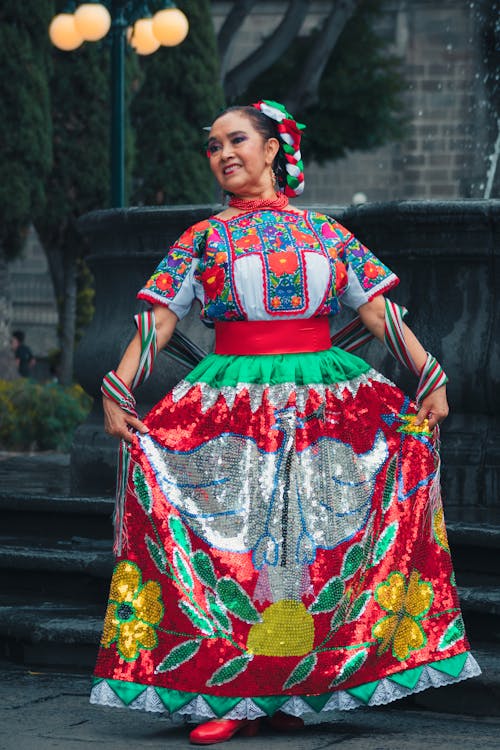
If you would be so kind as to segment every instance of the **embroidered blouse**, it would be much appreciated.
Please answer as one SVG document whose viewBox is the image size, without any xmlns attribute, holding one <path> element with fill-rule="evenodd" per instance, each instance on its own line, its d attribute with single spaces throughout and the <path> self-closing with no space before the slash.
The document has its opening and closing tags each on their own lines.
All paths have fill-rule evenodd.
<svg viewBox="0 0 500 750">
<path fill-rule="evenodd" d="M 257 320 L 303 318 L 337 313 L 340 309 L 340 302 L 354 309 L 396 285 L 399 281 L 396 275 L 344 227 L 329 217 L 313 211 L 300 213 L 267 209 L 239 215 L 227 220 L 211 217 L 192 226 L 176 241 L 137 296 L 150 303 L 167 305 L 181 320 L 188 313 L 194 300 L 198 299 L 202 306 L 201 317 L 204 322 L 219 320 Z"/>
</svg>

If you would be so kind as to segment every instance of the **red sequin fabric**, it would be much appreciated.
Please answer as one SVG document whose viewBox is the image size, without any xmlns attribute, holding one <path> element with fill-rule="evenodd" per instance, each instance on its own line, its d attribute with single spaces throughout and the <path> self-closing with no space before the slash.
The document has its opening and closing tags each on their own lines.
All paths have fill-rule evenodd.
<svg viewBox="0 0 500 750">
<path fill-rule="evenodd" d="M 370 372 L 349 382 L 330 387 L 299 389 L 303 404 L 297 404 L 297 391 L 288 385 L 221 390 L 217 395 L 205 383 L 184 384 L 188 391 L 177 401 L 175 392 L 167 395 L 146 418 L 150 433 L 135 439 L 126 510 L 127 548 L 115 569 L 96 671 L 96 693 L 121 681 L 143 688 L 152 687 L 160 697 L 185 696 L 185 705 L 196 696 L 237 699 L 285 696 L 323 696 L 326 702 L 336 692 L 384 682 L 383 678 L 420 674 L 424 665 L 450 663 L 450 657 L 467 656 L 468 648 L 459 607 L 441 507 L 429 516 L 428 495 L 437 465 L 432 436 L 414 425 L 415 407 L 396 387 Z"/>
</svg>

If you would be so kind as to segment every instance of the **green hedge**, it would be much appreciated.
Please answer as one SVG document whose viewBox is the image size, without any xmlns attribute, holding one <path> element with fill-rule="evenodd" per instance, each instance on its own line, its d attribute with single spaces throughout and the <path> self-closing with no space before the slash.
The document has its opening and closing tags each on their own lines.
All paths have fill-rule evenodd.
<svg viewBox="0 0 500 750">
<path fill-rule="evenodd" d="M 86 395 L 80 386 L 63 387 L 55 383 L 43 384 L 36 383 L 30 380 L 20 379 L 13 381 L 0 381 L 0 450 L 51 450 L 69 451 L 76 427 L 84 421 L 91 408 L 92 399 Z"/>
</svg>

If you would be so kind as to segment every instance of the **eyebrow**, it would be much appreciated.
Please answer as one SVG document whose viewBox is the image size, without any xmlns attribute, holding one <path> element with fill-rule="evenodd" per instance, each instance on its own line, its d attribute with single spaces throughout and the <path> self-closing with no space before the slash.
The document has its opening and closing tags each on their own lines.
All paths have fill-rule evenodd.
<svg viewBox="0 0 500 750">
<path fill-rule="evenodd" d="M 228 137 L 233 137 L 240 134 L 245 135 L 247 135 L 247 132 L 243 130 L 236 130 L 238 131 L 233 131 L 229 133 L 228 132 Z M 208 144 L 214 141 L 218 140 L 215 136 L 211 136 L 208 140 L 207 142 Z"/>
</svg>

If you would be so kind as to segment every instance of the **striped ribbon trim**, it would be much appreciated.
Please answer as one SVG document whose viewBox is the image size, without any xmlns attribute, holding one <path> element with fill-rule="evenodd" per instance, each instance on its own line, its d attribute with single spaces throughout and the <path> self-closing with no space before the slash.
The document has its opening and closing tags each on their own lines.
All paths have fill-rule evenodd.
<svg viewBox="0 0 500 750">
<path fill-rule="evenodd" d="M 428 395 L 440 387 L 448 382 L 448 378 L 440 365 L 435 358 L 428 351 L 426 362 L 421 372 L 416 397 L 417 402 L 419 403 Z"/>
<path fill-rule="evenodd" d="M 407 313 L 407 309 L 387 299 L 385 301 L 385 325 L 384 340 L 388 349 L 395 358 L 415 374 L 419 376 L 420 372 L 416 366 L 411 356 L 405 340 L 403 326 L 403 319 Z"/>
<path fill-rule="evenodd" d="M 396 359 L 417 375 L 420 376 L 416 394 L 416 401 L 419 405 L 425 397 L 446 383 L 448 379 L 444 371 L 435 358 L 428 351 L 425 363 L 421 370 L 414 363 L 404 337 L 403 319 L 407 312 L 405 308 L 385 299 L 385 330 L 384 339 L 387 347 Z"/>
<path fill-rule="evenodd" d="M 416 398 L 418 405 L 427 395 L 448 382 L 448 378 L 436 359 L 428 351 L 426 362 L 420 371 L 413 361 L 404 337 L 403 319 L 408 313 L 406 308 L 386 299 L 385 304 L 385 322 L 384 341 L 391 354 L 402 364 L 419 377 Z M 373 334 L 362 324 L 361 318 L 358 316 L 331 337 L 332 344 L 348 352 L 353 352 L 374 338 Z"/>
<path fill-rule="evenodd" d="M 364 326 L 359 315 L 348 324 L 332 336 L 331 340 L 333 345 L 351 353 L 374 338 L 373 334 Z"/>
<path fill-rule="evenodd" d="M 141 352 L 138 370 L 134 378 L 132 385 L 132 389 L 134 389 L 150 376 L 157 354 L 157 347 L 155 323 L 155 317 L 152 310 L 149 310 L 135 315 L 134 320 L 139 332 L 141 341 Z"/>
<path fill-rule="evenodd" d="M 119 446 L 117 471 L 116 494 L 115 508 L 113 517 L 114 527 L 114 555 L 121 555 L 123 547 L 127 545 L 127 532 L 125 520 L 125 504 L 131 460 L 131 447 L 129 443 L 122 439 Z M 135 315 L 134 320 L 140 335 L 141 349 L 138 369 L 132 383 L 133 390 L 147 379 L 151 373 L 157 353 L 155 318 L 153 311 L 149 310 Z M 103 395 L 115 402 L 127 413 L 137 418 L 136 401 L 131 390 L 115 371 L 110 371 L 103 378 L 101 389 Z"/>
<path fill-rule="evenodd" d="M 126 536 L 125 519 L 125 502 L 129 470 L 131 461 L 130 444 L 122 439 L 119 443 L 116 488 L 116 499 L 113 517 L 114 531 L 114 555 L 121 555 Z M 110 371 L 103 378 L 101 389 L 103 395 L 115 402 L 125 411 L 132 416 L 137 417 L 136 400 L 128 387 L 115 371 Z"/>
<path fill-rule="evenodd" d="M 101 387 L 101 392 L 108 398 L 116 403 L 125 411 L 133 416 L 137 416 L 136 407 L 136 401 L 131 391 L 125 383 L 117 374 L 115 371 L 110 371 L 104 376 Z"/>
</svg>

